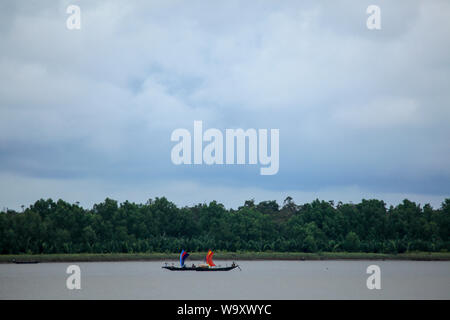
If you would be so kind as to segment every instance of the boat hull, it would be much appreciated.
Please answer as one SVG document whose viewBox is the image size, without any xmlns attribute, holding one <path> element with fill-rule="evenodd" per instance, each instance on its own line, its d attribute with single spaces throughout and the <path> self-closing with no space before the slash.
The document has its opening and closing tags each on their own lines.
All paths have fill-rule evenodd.
<svg viewBox="0 0 450 320">
<path fill-rule="evenodd" d="M 237 264 L 236 266 L 224 267 L 214 267 L 206 268 L 200 267 L 196 268 L 196 271 L 229 271 L 234 269 L 237 268 Z"/>
<path fill-rule="evenodd" d="M 161 268 L 166 269 L 172 271 L 194 271 L 196 270 L 195 266 L 194 268 L 190 267 L 182 267 L 168 266 L 164 266 Z"/>
</svg>

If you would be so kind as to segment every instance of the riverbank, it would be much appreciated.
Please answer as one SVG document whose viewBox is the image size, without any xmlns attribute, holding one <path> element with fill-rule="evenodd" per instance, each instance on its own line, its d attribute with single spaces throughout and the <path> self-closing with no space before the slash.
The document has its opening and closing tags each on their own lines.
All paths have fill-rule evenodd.
<svg viewBox="0 0 450 320">
<path fill-rule="evenodd" d="M 450 252 L 413 252 L 398 254 L 365 253 L 335 252 L 307 253 L 297 252 L 216 252 L 213 260 L 410 260 L 433 261 L 450 261 Z M 43 262 L 91 262 L 114 261 L 170 261 L 179 259 L 179 253 L 112 253 L 110 254 L 46 254 L 32 255 L 28 254 L 8 255 L 0 255 L 0 263 L 11 263 L 15 261 L 22 262 L 32 261 Z M 190 255 L 189 260 L 203 260 L 207 252 L 197 252 Z"/>
</svg>

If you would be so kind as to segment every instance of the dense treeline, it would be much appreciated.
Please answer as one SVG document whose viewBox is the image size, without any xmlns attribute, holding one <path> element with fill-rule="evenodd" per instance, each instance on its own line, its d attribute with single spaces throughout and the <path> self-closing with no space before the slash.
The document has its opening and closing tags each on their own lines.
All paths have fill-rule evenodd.
<svg viewBox="0 0 450 320">
<path fill-rule="evenodd" d="M 438 210 L 429 205 L 421 206 L 407 200 L 395 207 L 387 207 L 382 200 L 363 200 L 358 204 L 345 204 L 315 200 L 311 203 L 296 205 L 289 196 L 281 208 L 276 201 L 264 201 L 257 204 L 251 199 L 236 210 L 228 210 L 215 201 L 190 207 L 179 208 L 165 198 L 157 198 L 144 204 L 126 202 L 119 204 L 114 200 L 108 199 L 88 210 L 76 204 L 71 204 L 61 200 L 42 199 L 20 212 L 9 210 L 0 213 L 0 254 L 33 253 L 87 253 L 136 252 L 177 252 L 182 248 L 191 251 L 204 251 L 208 249 L 234 251 L 296 251 L 307 252 L 328 251 L 332 252 L 347 251 L 398 253 L 409 251 L 448 251 L 450 247 L 450 199 L 446 199 Z"/>
</svg>

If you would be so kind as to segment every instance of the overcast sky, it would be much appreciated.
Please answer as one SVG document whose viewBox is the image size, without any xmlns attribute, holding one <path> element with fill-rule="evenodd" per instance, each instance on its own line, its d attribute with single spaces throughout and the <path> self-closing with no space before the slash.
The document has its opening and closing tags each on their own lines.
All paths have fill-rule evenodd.
<svg viewBox="0 0 450 320">
<path fill-rule="evenodd" d="M 89 207 L 109 197 L 143 203 L 150 198 L 165 196 L 179 205 L 189 205 L 217 200 L 229 207 L 237 207 L 248 199 L 281 201 L 289 194 L 297 204 L 316 199 L 359 202 L 363 198 L 378 198 L 395 205 L 405 198 L 439 207 L 443 199 L 450 196 L 450 1 L 420 1 L 101 1 L 73 0 L 69 1 L 0 1 L 0 208 L 26 206 L 41 198 L 62 199 Z M 202 120 L 204 128 L 280 129 L 280 170 L 275 176 L 260 176 L 259 165 L 231 166 L 176 166 L 171 161 L 171 132 L 179 127 L 193 131 L 193 120 Z M 381 7 L 381 30 L 368 30 L 366 9 L 372 3 Z M 81 9 L 81 30 L 68 30 L 66 7 L 76 3 Z"/>
</svg>

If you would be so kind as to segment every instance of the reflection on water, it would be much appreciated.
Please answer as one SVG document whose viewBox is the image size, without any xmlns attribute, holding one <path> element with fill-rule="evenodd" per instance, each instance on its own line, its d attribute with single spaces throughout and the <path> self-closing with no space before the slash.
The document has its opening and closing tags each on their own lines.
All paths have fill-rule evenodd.
<svg viewBox="0 0 450 320">
<path fill-rule="evenodd" d="M 229 272 L 174 272 L 162 269 L 163 262 L 110 262 L 88 263 L 44 263 L 32 265 L 0 264 L 0 299 L 450 299 L 450 262 L 392 261 L 239 261 L 242 271 L 236 269 Z M 67 290 L 66 285 L 66 268 L 71 264 L 78 264 L 81 269 L 81 290 Z M 379 265 L 381 269 L 381 290 L 368 290 L 365 282 L 369 276 L 366 272 L 367 267 L 373 264 Z M 228 263 L 221 261 L 222 266 Z"/>
</svg>

